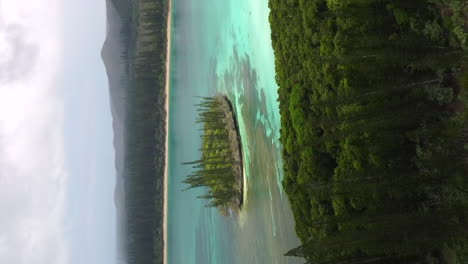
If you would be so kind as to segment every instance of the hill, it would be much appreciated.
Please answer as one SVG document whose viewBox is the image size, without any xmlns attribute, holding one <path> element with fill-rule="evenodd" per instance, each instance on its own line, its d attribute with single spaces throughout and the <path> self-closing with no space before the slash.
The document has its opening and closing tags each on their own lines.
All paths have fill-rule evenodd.
<svg viewBox="0 0 468 264">
<path fill-rule="evenodd" d="M 429 0 L 345 0 L 341 1 L 321 0 L 270 0 L 270 20 L 279 92 L 284 168 L 284 187 L 291 203 L 296 222 L 296 231 L 303 244 L 289 251 L 286 255 L 306 257 L 307 263 L 448 263 L 448 256 L 459 261 L 449 263 L 466 263 L 468 191 L 467 164 L 467 104 L 466 21 L 466 3 L 458 0 L 435 1 Z"/>
</svg>

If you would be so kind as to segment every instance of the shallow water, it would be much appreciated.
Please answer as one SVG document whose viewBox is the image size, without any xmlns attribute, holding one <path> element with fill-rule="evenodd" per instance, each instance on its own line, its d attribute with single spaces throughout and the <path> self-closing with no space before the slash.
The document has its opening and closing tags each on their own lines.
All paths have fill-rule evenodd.
<svg viewBox="0 0 468 264">
<path fill-rule="evenodd" d="M 173 15 L 172 36 L 169 153 L 168 240 L 168 264 L 211 263 L 303 263 L 303 260 L 282 256 L 287 250 L 300 244 L 294 232 L 294 222 L 287 198 L 281 187 L 282 169 L 279 136 L 280 119 L 277 100 L 277 86 L 275 82 L 274 61 L 268 21 L 268 0 L 173 0 Z M 214 209 L 205 208 L 206 201 L 194 198 L 204 190 L 180 191 L 186 187 L 181 182 L 192 169 L 180 163 L 199 159 L 200 131 L 195 123 L 196 115 L 194 105 L 199 102 L 196 96 L 212 95 L 218 92 L 227 93 L 235 105 L 241 132 L 247 181 L 244 206 L 240 215 L 235 217 L 223 217 Z"/>
</svg>

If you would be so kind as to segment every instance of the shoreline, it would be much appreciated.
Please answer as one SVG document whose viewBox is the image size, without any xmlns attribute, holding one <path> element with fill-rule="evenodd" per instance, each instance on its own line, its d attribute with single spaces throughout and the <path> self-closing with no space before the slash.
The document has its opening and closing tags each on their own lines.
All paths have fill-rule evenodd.
<svg viewBox="0 0 468 264">
<path fill-rule="evenodd" d="M 169 150 L 168 152 L 169 134 L 169 108 L 170 86 L 170 69 L 171 47 L 171 34 L 172 12 L 172 0 L 168 0 L 168 13 L 166 35 L 167 35 L 166 50 L 166 77 L 165 90 L 166 96 L 165 100 L 166 122 L 166 127 L 165 150 L 165 158 L 164 181 L 164 191 L 163 226 L 163 263 L 167 264 L 167 224 L 168 202 L 168 165 L 169 156 L 168 158 Z"/>
<path fill-rule="evenodd" d="M 238 198 L 238 208 L 240 212 L 244 202 L 244 189 L 245 185 L 244 180 L 244 174 L 243 153 L 242 144 L 240 134 L 240 130 L 236 114 L 234 107 L 232 103 L 227 96 L 222 96 L 226 105 L 230 112 L 226 112 L 226 116 L 230 118 L 227 122 L 228 129 L 235 130 L 230 133 L 231 148 L 233 154 L 237 153 L 234 158 L 238 162 L 237 173 L 237 182 L 238 180 L 240 194 Z"/>
</svg>

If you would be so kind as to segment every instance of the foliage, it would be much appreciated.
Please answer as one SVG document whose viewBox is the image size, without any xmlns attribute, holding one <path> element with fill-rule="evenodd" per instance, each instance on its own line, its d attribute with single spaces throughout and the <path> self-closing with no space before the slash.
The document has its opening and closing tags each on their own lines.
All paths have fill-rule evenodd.
<svg viewBox="0 0 468 264">
<path fill-rule="evenodd" d="M 124 183 L 125 199 L 125 233 L 126 263 L 148 263 L 163 264 L 163 215 L 165 151 L 166 123 L 165 100 L 165 74 L 168 8 L 168 0 L 113 0 L 115 6 L 123 19 L 121 34 L 122 44 L 126 48 L 121 57 L 127 62 L 126 66 L 130 80 L 124 84 L 127 88 L 127 107 L 125 131 Z"/>
<path fill-rule="evenodd" d="M 369 263 L 439 263 L 444 246 L 458 250 L 466 245 L 468 235 L 464 228 L 468 206 L 468 185 L 466 159 L 468 152 L 463 146 L 467 143 L 467 112 L 462 101 L 466 82 L 466 58 L 464 42 L 456 31 L 457 25 L 448 23 L 453 19 L 442 7 L 457 0 L 432 1 L 428 0 L 270 0 L 270 19 L 279 93 L 284 166 L 284 188 L 289 197 L 296 222 L 296 231 L 303 244 L 286 255 L 305 257 L 308 263 L 322 264 Z M 458 9 L 453 6 L 450 11 L 454 16 Z"/>
<path fill-rule="evenodd" d="M 428 0 L 428 2 L 436 5 L 438 9 L 441 13 L 441 19 L 446 27 L 450 29 L 455 38 L 459 41 L 462 47 L 467 48 L 468 42 L 468 35 L 467 30 L 468 26 L 467 22 L 468 12 L 468 3 L 463 0 Z"/>
<path fill-rule="evenodd" d="M 428 96 L 429 101 L 430 100 L 435 101 L 440 105 L 446 105 L 451 102 L 452 102 L 453 98 L 453 91 L 454 90 L 449 87 L 433 86 L 429 86 L 425 88 Z"/>
<path fill-rule="evenodd" d="M 193 165 L 194 170 L 193 174 L 189 175 L 183 182 L 190 185 L 188 189 L 199 187 L 207 187 L 207 194 L 197 197 L 212 200 L 206 207 L 216 207 L 220 208 L 224 211 L 235 206 L 240 206 L 242 201 L 242 168 L 240 148 L 237 127 L 231 104 L 227 98 L 222 96 L 217 96 L 213 97 L 204 97 L 202 102 L 198 106 L 199 117 L 197 122 L 203 123 L 202 148 L 202 159 L 193 162 L 185 163 Z"/>
</svg>

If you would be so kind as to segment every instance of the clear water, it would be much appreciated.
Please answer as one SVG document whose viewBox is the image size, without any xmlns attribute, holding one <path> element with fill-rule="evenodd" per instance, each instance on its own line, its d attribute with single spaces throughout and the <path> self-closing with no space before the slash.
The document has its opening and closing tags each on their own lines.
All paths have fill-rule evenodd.
<svg viewBox="0 0 468 264">
<path fill-rule="evenodd" d="M 294 222 L 287 198 L 281 187 L 282 174 L 281 153 L 279 141 L 280 119 L 277 100 L 277 86 L 275 82 L 274 59 L 270 37 L 268 0 L 173 0 L 172 49 L 169 146 L 168 263 L 175 264 L 244 263 L 303 263 L 304 260 L 282 256 L 287 250 L 300 244 L 294 231 Z M 241 132 L 247 181 L 244 206 L 238 217 L 222 217 L 216 209 L 205 209 L 206 201 L 195 198 L 204 190 L 180 191 L 186 187 L 181 181 L 192 169 L 180 163 L 199 159 L 200 127 L 195 124 L 196 115 L 194 106 L 199 100 L 196 96 L 212 95 L 218 92 L 227 93 L 235 105 Z"/>
</svg>

